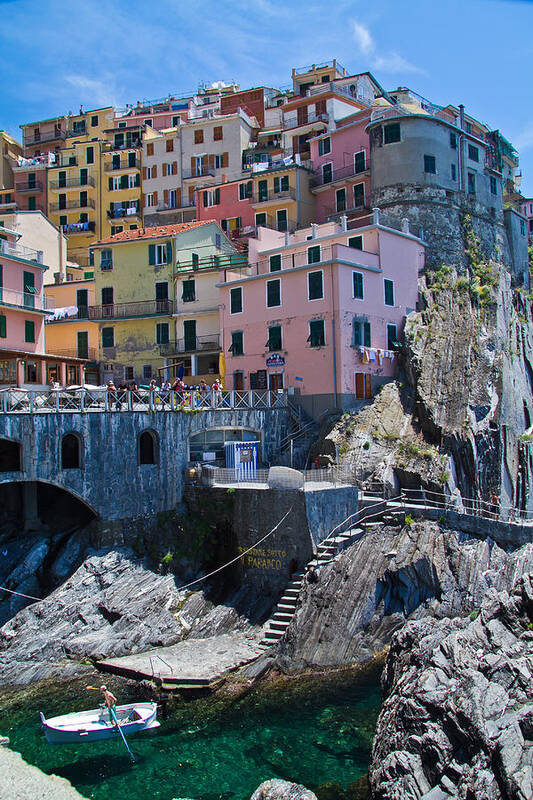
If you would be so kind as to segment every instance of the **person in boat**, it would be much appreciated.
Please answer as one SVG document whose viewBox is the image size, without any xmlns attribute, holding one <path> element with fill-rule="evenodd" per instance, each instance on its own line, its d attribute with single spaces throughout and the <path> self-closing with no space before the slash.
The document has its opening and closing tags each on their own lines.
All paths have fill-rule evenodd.
<svg viewBox="0 0 533 800">
<path fill-rule="evenodd" d="M 116 697 L 107 689 L 106 685 L 101 685 L 100 690 L 103 694 L 104 700 L 109 712 L 110 721 L 116 724 L 113 716 L 112 709 L 114 709 L 116 705 L 117 701 Z"/>
</svg>

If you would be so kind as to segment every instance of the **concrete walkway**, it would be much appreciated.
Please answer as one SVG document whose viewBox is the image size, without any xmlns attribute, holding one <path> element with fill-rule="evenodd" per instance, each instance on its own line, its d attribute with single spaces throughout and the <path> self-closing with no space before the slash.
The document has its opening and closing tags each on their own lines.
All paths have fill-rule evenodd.
<svg viewBox="0 0 533 800">
<path fill-rule="evenodd" d="M 28 764 L 24 761 L 19 753 L 12 751 L 4 746 L 0 746 L 0 800 L 84 800 L 83 796 L 78 793 L 66 779 L 53 775 L 48 775 L 42 772 L 36 767 Z"/>
<path fill-rule="evenodd" d="M 189 639 L 167 647 L 156 648 L 139 654 L 104 660 L 97 663 L 97 667 L 103 671 L 136 679 L 155 679 L 168 688 L 204 688 L 216 682 L 228 672 L 257 658 L 264 651 L 259 645 L 261 631 L 256 634 L 236 632 L 202 639 Z"/>
</svg>

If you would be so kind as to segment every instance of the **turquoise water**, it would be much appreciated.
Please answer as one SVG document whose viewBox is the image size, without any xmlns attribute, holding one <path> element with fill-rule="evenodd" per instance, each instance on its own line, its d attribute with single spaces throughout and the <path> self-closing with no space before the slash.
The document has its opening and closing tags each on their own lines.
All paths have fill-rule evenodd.
<svg viewBox="0 0 533 800">
<path fill-rule="evenodd" d="M 129 742 L 138 762 L 132 766 L 121 742 L 115 741 L 95 744 L 48 746 L 41 731 L 37 711 L 42 710 L 48 716 L 94 706 L 95 693 L 87 693 L 79 682 L 61 690 L 26 694 L 0 701 L 0 734 L 10 736 L 11 747 L 44 771 L 66 777 L 84 796 L 98 800 L 171 800 L 175 798 L 193 798 L 197 800 L 246 800 L 264 779 L 281 778 L 302 783 L 316 792 L 321 800 L 346 800 L 360 795 L 350 785 L 367 772 L 373 735 L 380 703 L 379 674 L 374 672 L 361 676 L 345 673 L 340 677 L 316 680 L 282 681 L 255 690 L 240 698 L 204 698 L 191 701 L 176 700 L 169 709 L 169 716 L 154 735 L 132 737 Z M 131 692 L 139 690 L 108 682 L 123 703 L 133 698 Z"/>
</svg>

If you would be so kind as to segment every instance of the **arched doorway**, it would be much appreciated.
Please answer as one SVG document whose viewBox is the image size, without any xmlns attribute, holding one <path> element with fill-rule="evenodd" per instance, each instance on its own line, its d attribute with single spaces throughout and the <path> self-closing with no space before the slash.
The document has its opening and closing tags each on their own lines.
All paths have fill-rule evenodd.
<svg viewBox="0 0 533 800">
<path fill-rule="evenodd" d="M 76 433 L 71 432 L 63 435 L 61 442 L 61 465 L 62 469 L 77 469 L 82 467 L 82 441 L 80 436 Z"/>
<path fill-rule="evenodd" d="M 5 472 L 17 472 L 22 470 L 22 452 L 21 443 L 15 440 L 4 438 L 0 438 L 0 473 Z"/>
<path fill-rule="evenodd" d="M 145 430 L 140 434 L 138 442 L 138 459 L 140 465 L 153 465 L 159 463 L 159 440 L 156 432 L 151 430 Z"/>
</svg>

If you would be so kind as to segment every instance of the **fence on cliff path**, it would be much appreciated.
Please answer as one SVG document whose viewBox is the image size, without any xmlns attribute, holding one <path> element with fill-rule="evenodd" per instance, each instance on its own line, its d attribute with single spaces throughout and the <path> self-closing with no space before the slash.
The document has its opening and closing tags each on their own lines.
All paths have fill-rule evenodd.
<svg viewBox="0 0 533 800">
<path fill-rule="evenodd" d="M 308 470 L 290 470 L 284 482 L 283 476 L 277 475 L 275 488 L 294 488 L 294 473 L 298 471 L 302 478 L 303 485 L 310 484 L 349 485 L 355 485 L 352 465 L 336 465 L 331 467 Z M 258 469 L 251 475 L 240 475 L 235 468 L 211 467 L 203 471 L 200 481 L 200 485 L 209 486 L 225 486 L 239 484 L 268 486 L 269 468 Z M 191 475 L 185 474 L 189 482 L 197 484 L 197 479 L 191 464 Z"/>
</svg>

